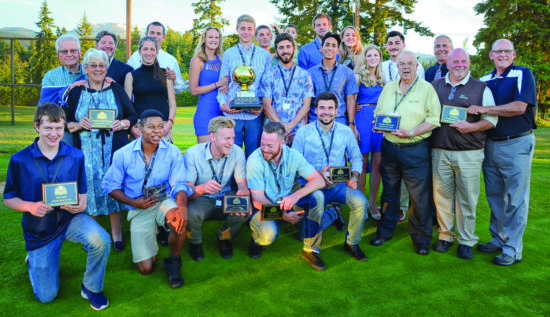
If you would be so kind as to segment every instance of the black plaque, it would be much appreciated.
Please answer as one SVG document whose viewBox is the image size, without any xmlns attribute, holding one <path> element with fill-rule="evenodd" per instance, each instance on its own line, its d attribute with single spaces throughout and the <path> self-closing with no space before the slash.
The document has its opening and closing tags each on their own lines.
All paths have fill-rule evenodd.
<svg viewBox="0 0 550 317">
<path fill-rule="evenodd" d="M 249 196 L 228 195 L 224 195 L 223 200 L 223 211 L 225 214 L 244 213 L 248 213 L 250 209 L 250 200 Z"/>
<path fill-rule="evenodd" d="M 444 105 L 442 110 L 440 123 L 444 123 L 453 124 L 459 121 L 465 121 L 467 116 L 467 108 L 457 107 L 452 106 Z"/>
<path fill-rule="evenodd" d="M 115 110 L 95 109 L 88 109 L 88 116 L 91 123 L 93 129 L 112 129 L 115 118 Z"/>
<path fill-rule="evenodd" d="M 261 215 L 261 221 L 275 220 L 279 220 L 283 219 L 284 212 L 285 211 L 281 209 L 279 204 L 265 204 L 262 206 Z"/>
<path fill-rule="evenodd" d="M 399 128 L 400 120 L 400 116 L 388 115 L 376 115 L 375 123 L 373 129 L 375 131 L 379 131 L 394 132 L 398 130 Z"/>
<path fill-rule="evenodd" d="M 350 181 L 351 179 L 351 171 L 350 167 L 346 166 L 342 167 L 331 167 L 330 170 L 330 180 L 334 183 L 346 183 Z"/>
<path fill-rule="evenodd" d="M 253 92 L 241 92 L 237 93 L 237 97 L 234 98 L 233 102 L 230 106 L 231 109 L 240 110 L 256 110 L 261 109 L 262 105 L 261 104 L 259 98 L 257 98 Z"/>
<path fill-rule="evenodd" d="M 161 184 L 161 185 L 152 186 L 147 188 L 145 188 L 144 195 L 145 198 L 148 198 L 153 195 L 160 201 L 165 199 L 169 197 L 168 196 L 167 189 L 165 184 Z"/>
<path fill-rule="evenodd" d="M 59 183 L 50 183 L 42 184 L 43 198 L 43 202 L 51 207 L 61 206 L 66 205 L 74 205 L 78 204 L 78 195 L 77 182 L 63 182 Z"/>
</svg>

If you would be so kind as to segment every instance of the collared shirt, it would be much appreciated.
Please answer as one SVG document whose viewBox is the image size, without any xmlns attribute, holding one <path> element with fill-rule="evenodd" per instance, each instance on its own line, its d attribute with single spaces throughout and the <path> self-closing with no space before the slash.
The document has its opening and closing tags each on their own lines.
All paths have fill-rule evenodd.
<svg viewBox="0 0 550 317">
<path fill-rule="evenodd" d="M 34 161 L 35 159 L 48 181 L 52 181 L 61 158 L 64 158 L 56 176 L 56 182 L 70 182 L 77 181 L 79 194 L 85 194 L 87 190 L 86 176 L 84 166 L 84 154 L 79 150 L 60 141 L 58 153 L 52 160 L 44 156 L 38 147 L 36 138 L 33 144 L 11 156 L 7 173 L 5 187 L 3 195 L 4 199 L 19 198 L 24 201 L 33 202 L 43 201 L 42 186 L 44 181 Z M 47 244 L 64 232 L 74 215 L 56 206 L 53 211 L 42 217 L 33 216 L 30 212 L 22 212 L 22 225 L 27 251 L 35 250 Z"/>
<path fill-rule="evenodd" d="M 425 73 L 425 80 L 430 83 L 434 81 L 436 72 L 440 66 L 440 64 L 436 62 L 436 64 L 428 68 Z M 441 77 L 444 77 L 448 72 L 449 71 L 445 62 L 441 65 Z"/>
<path fill-rule="evenodd" d="M 321 42 L 316 36 L 314 41 L 308 43 L 303 46 L 300 50 L 298 54 L 298 66 L 303 69 L 308 70 L 312 67 L 322 62 L 322 53 L 320 52 Z"/>
<path fill-rule="evenodd" d="M 79 64 L 79 72 L 72 72 L 63 66 L 57 67 L 45 73 L 41 85 L 42 85 L 40 99 L 38 104 L 45 102 L 52 102 L 61 105 L 65 103 L 62 100 L 63 95 L 67 89 L 74 81 L 78 80 L 85 79 L 86 75 L 83 66 Z"/>
<path fill-rule="evenodd" d="M 496 69 L 479 79 L 487 83 L 493 94 L 497 106 L 507 104 L 514 101 L 521 101 L 527 103 L 527 108 L 523 114 L 510 117 L 500 117 L 495 128 L 486 131 L 487 136 L 492 137 L 500 137 L 517 135 L 536 128 L 535 117 L 535 110 L 537 103 L 535 80 L 532 71 L 528 68 L 512 64 L 505 72 L 500 75 L 496 75 Z"/>
<path fill-rule="evenodd" d="M 333 92 L 338 98 L 338 106 L 336 116 L 336 118 L 346 118 L 346 97 L 352 95 L 357 94 L 359 90 L 353 71 L 346 67 L 336 62 L 329 75 L 322 64 L 322 63 L 315 66 L 308 70 L 312 79 L 315 95 L 316 96 L 323 92 L 327 91 L 326 87 L 329 87 L 329 91 Z M 310 122 L 316 121 L 315 106 L 312 101 L 309 113 Z"/>
<path fill-rule="evenodd" d="M 416 83 L 409 92 L 395 111 L 400 118 L 399 128 L 411 130 L 425 121 L 437 127 L 440 127 L 440 121 L 441 105 L 437 94 L 431 84 L 419 78 Z M 390 115 L 393 113 L 396 106 L 403 96 L 399 86 L 400 80 L 396 80 L 386 84 L 379 98 L 378 104 L 374 112 L 375 114 Z M 384 132 L 384 138 L 393 143 L 407 143 L 416 142 L 427 138 L 431 135 L 431 131 L 424 134 L 415 136 L 411 141 L 409 138 L 400 138 L 388 132 Z"/>
<path fill-rule="evenodd" d="M 134 70 L 132 67 L 114 58 L 112 58 L 109 65 L 106 75 L 106 77 L 110 77 L 111 78 L 121 86 L 124 87 L 125 80 L 126 74 Z"/>
<path fill-rule="evenodd" d="M 176 58 L 168 53 L 161 49 L 158 53 L 157 59 L 161 68 L 165 68 L 169 67 L 171 70 L 175 71 L 176 76 L 176 80 L 174 82 L 174 87 L 175 93 L 179 93 L 185 91 L 185 83 L 181 74 L 180 68 Z M 138 50 L 132 54 L 126 63 L 135 69 L 139 68 L 142 64 L 141 57 Z"/>
<path fill-rule="evenodd" d="M 283 146 L 281 160 L 277 168 L 273 162 L 265 160 L 260 149 L 255 150 L 248 159 L 247 164 L 247 183 L 249 189 L 258 190 L 263 190 L 267 199 L 269 199 L 272 203 L 276 203 L 278 197 L 284 198 L 290 194 L 294 183 L 297 171 L 302 178 L 307 178 L 315 171 L 314 167 L 310 165 L 300 153 L 286 146 Z M 271 168 L 275 169 L 277 180 L 281 188 L 280 193 Z"/>
<path fill-rule="evenodd" d="M 114 153 L 111 165 L 103 179 L 101 185 L 105 194 L 108 194 L 114 190 L 119 189 L 123 190 L 125 195 L 132 199 L 135 199 L 144 194 L 143 185 L 145 177 L 145 163 L 143 158 L 142 145 L 142 138 L 140 137 Z M 183 162 L 183 157 L 179 149 L 174 145 L 161 140 L 158 146 L 153 167 L 147 183 L 144 187 L 149 187 L 166 184 L 168 193 L 171 193 L 171 197 L 175 198 L 177 192 L 185 191 L 189 197 L 192 193 L 191 188 L 187 185 L 186 173 Z M 126 206 L 129 210 L 135 207 Z"/>
<path fill-rule="evenodd" d="M 282 122 L 287 123 L 291 122 L 297 115 L 303 104 L 303 99 L 314 97 L 313 85 L 309 73 L 298 66 L 294 65 L 288 69 L 278 64 L 267 71 L 262 80 L 258 95 L 261 97 L 267 97 L 272 98 L 272 106 Z M 291 103 L 290 108 L 285 110 L 283 107 L 283 100 L 288 99 Z M 294 133 L 305 124 L 305 117 L 293 130 Z M 285 85 L 289 88 L 289 93 L 286 92 Z M 290 81 L 292 76 L 292 83 Z"/>
<path fill-rule="evenodd" d="M 390 60 L 384 61 L 382 66 L 383 72 L 383 77 L 384 83 L 389 83 L 387 82 L 393 81 L 400 78 L 400 76 L 397 67 L 397 62 L 393 62 L 390 58 Z M 417 77 L 418 75 L 421 79 L 425 79 L 425 74 L 424 69 L 422 65 L 422 63 L 418 62 L 417 73 Z"/>
<path fill-rule="evenodd" d="M 329 165 L 335 167 L 346 166 L 346 152 L 351 164 L 351 170 L 361 174 L 363 161 L 362 155 L 352 130 L 346 125 L 336 122 L 327 134 L 318 123 L 318 120 L 307 125 L 299 130 L 293 142 L 292 148 L 296 150 L 317 170 L 322 169 Z M 327 160 L 327 153 L 328 151 L 330 162 Z"/>
<path fill-rule="evenodd" d="M 215 180 L 221 176 L 223 166 L 223 177 L 221 181 L 221 193 L 225 193 L 230 191 L 233 177 L 237 183 L 246 178 L 246 160 L 242 149 L 236 145 L 232 146 L 230 154 L 218 159 L 213 158 L 210 148 L 212 142 L 197 144 L 186 150 L 184 157 L 184 161 L 187 177 L 187 182 L 192 183 L 196 186 L 207 183 L 210 180 Z M 204 196 L 215 198 L 217 194 L 211 194 L 205 193 Z M 217 177 L 214 177 L 209 161 L 211 162 Z"/>
<path fill-rule="evenodd" d="M 241 91 L 241 86 L 233 81 L 233 71 L 238 66 L 243 65 L 243 57 L 247 66 L 251 66 L 255 73 L 255 81 L 247 87 L 250 92 L 258 92 L 259 86 L 266 71 L 270 68 L 271 58 L 270 54 L 265 50 L 252 44 L 247 50 L 240 42 L 235 46 L 230 48 L 223 53 L 222 64 L 219 76 L 220 79 L 227 75 L 230 79 L 230 81 L 227 94 L 218 93 L 217 98 L 220 105 L 225 104 L 236 97 L 237 93 Z M 225 116 L 235 120 L 251 120 L 257 118 L 258 116 L 246 111 L 234 114 L 224 113 Z M 251 58 L 254 53 L 253 59 Z"/>
</svg>

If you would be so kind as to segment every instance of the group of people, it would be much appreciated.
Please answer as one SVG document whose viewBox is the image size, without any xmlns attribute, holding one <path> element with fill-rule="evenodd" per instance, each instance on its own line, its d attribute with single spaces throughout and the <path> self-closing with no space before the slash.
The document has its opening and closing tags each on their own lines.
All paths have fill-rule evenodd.
<svg viewBox="0 0 550 317">
<path fill-rule="evenodd" d="M 522 260 L 522 238 L 528 215 L 530 171 L 534 148 L 536 98 L 534 76 L 528 68 L 512 64 L 516 54 L 512 42 L 502 39 L 494 41 L 490 55 L 496 69 L 478 80 L 470 76 L 470 57 L 463 48 L 454 48 L 451 39 L 443 34 L 434 39 L 434 53 L 438 63 L 424 71 L 413 52 L 405 50 L 405 36 L 396 30 L 388 33 L 385 46 L 391 59 L 383 62 L 380 48 L 373 45 L 362 46 L 358 29 L 348 25 L 340 34 L 331 33 L 331 17 L 319 12 L 311 23 L 317 37 L 298 50 L 295 40 L 299 33 L 295 25 L 273 29 L 275 54 L 271 54 L 272 27 L 257 25 L 251 15 L 241 15 L 235 24 L 240 43 L 224 51 L 222 31 L 210 25 L 202 33 L 189 70 L 189 91 L 200 96 L 193 123 L 198 142 L 183 153 L 173 144 L 171 131 L 176 113 L 175 94 L 185 88 L 176 59 L 161 49 L 166 30 L 158 21 L 149 24 L 137 50 L 125 64 L 113 58 L 118 38 L 105 30 L 96 36 L 96 48 L 87 51 L 80 65 L 80 47 L 77 37 L 66 33 L 55 42 L 61 66 L 45 74 L 40 103 L 35 113 L 34 126 L 39 135 L 31 145 L 11 157 L 4 194 L 5 206 L 21 212 L 30 279 L 36 298 L 47 303 L 57 296 L 60 246 L 63 240 L 82 243 L 89 256 L 81 293 L 97 311 L 109 305 L 101 289 L 112 238 L 93 220 L 99 215 L 110 215 L 114 251 L 125 249 L 122 237 L 123 210 L 128 210 L 133 260 L 142 274 L 151 274 L 158 250 L 157 227 L 168 229 L 169 257 L 162 260 L 171 288 L 183 286 L 181 250 L 187 237 L 190 257 L 197 262 L 204 260 L 201 227 L 205 220 L 225 221 L 217 233 L 220 256 L 229 260 L 233 255 L 232 240 L 244 224 L 252 229 L 248 257 L 256 259 L 277 239 L 279 226 L 290 223 L 295 225 L 303 242 L 302 258 L 318 271 L 327 269 L 320 255 L 323 230 L 332 225 L 346 233 L 343 249 L 360 262 L 368 259 L 359 246 L 368 209 L 378 226 L 370 245 L 380 247 L 390 240 L 399 222 L 409 213 L 409 232 L 417 254 L 427 255 L 431 249 L 444 253 L 458 240 L 457 257 L 472 260 L 475 244 L 480 252 L 500 252 L 492 262 L 507 267 Z M 42 202 L 42 184 L 73 181 L 78 182 L 78 204 L 52 207 Z M 235 68 L 244 64 L 254 69 L 255 79 L 247 88 L 261 100 L 261 108 L 244 110 L 232 106 L 242 87 L 232 75 Z M 479 195 L 481 168 L 491 212 L 490 231 L 493 240 L 480 244 L 475 232 L 476 207 Z M 116 116 L 111 129 L 93 129 L 87 112 L 91 109 L 114 110 Z M 232 214 L 223 213 L 224 195 L 250 196 L 251 210 Z M 443 106 L 463 108 L 467 113 L 467 119 L 450 124 L 441 122 Z M 398 116 L 400 125 L 393 131 L 381 132 L 373 129 L 376 116 Z M 262 220 L 262 206 L 276 204 L 284 211 L 281 220 Z M 350 167 L 350 180 L 333 183 L 330 167 Z M 342 214 L 342 204 L 350 207 L 348 223 Z M 433 228 L 438 225 L 438 240 L 432 245 Z M 375 200 L 382 182 L 380 208 Z M 364 193 L 369 172 L 369 199 Z"/>
</svg>

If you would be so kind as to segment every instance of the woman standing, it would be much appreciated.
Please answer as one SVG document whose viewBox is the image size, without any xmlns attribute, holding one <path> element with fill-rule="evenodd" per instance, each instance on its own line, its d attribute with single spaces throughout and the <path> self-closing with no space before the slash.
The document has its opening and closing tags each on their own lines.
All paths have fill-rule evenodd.
<svg viewBox="0 0 550 317">
<path fill-rule="evenodd" d="M 91 48 L 85 55 L 82 63 L 87 75 L 87 82 L 82 86 L 76 86 L 69 92 L 67 111 L 67 127 L 71 133 L 78 132 L 78 137 L 75 137 L 75 145 L 81 149 L 84 154 L 87 185 L 87 208 L 86 213 L 93 218 L 104 215 L 110 215 L 113 242 L 113 246 L 116 251 L 122 251 L 125 247 L 122 237 L 122 229 L 123 215 L 117 202 L 104 193 L 101 187 L 101 182 L 110 165 L 113 153 L 120 148 L 129 143 L 128 130 L 137 120 L 137 115 L 123 88 L 116 83 L 105 83 L 108 61 L 107 53 Z M 88 114 L 89 109 L 115 110 L 115 119 L 111 129 L 93 129 Z"/>
<path fill-rule="evenodd" d="M 142 65 L 137 69 L 127 74 L 124 88 L 130 100 L 133 93 L 134 107 L 139 117 L 144 110 L 150 109 L 154 109 L 161 112 L 165 121 L 164 128 L 164 139 L 173 144 L 171 129 L 174 123 L 174 119 L 176 114 L 176 105 L 173 79 L 166 79 L 166 70 L 160 67 L 157 58 L 159 48 L 156 40 L 152 37 L 146 36 L 141 39 L 138 50 L 142 60 Z M 132 135 L 136 138 L 140 137 L 141 133 L 138 127 L 134 126 L 131 130 Z"/>
<path fill-rule="evenodd" d="M 194 55 L 190 62 L 189 85 L 191 95 L 195 96 L 200 95 L 193 121 L 198 143 L 204 143 L 209 141 L 208 124 L 212 118 L 224 115 L 219 108 L 219 104 L 216 97 L 219 90 L 226 94 L 229 81 L 227 75 L 218 81 L 221 64 L 221 57 L 223 54 L 223 37 L 218 27 L 208 25 L 202 33 Z"/>
<path fill-rule="evenodd" d="M 352 26 L 348 26 L 343 29 L 341 35 L 341 39 L 342 39 L 339 59 L 339 63 L 350 68 L 352 70 L 354 70 L 356 66 L 360 64 L 361 53 L 363 49 L 360 38 L 360 34 L 356 28 Z"/>
<path fill-rule="evenodd" d="M 369 206 L 372 216 L 376 220 L 380 219 L 380 212 L 376 204 L 377 197 L 380 185 L 381 179 L 379 167 L 381 162 L 381 142 L 383 137 L 383 133 L 377 133 L 372 131 L 374 117 L 373 113 L 375 109 L 380 95 L 383 89 L 383 78 L 381 53 L 378 47 L 369 44 L 365 49 L 365 61 L 363 65 L 360 65 L 360 72 L 356 74 L 356 79 L 359 86 L 359 92 L 357 96 L 357 104 L 362 108 L 356 115 L 357 129 L 361 136 L 360 148 L 363 155 L 363 171 L 360 178 L 358 186 L 363 192 L 365 188 L 369 151 L 371 154 L 371 168 L 369 180 L 370 195 Z"/>
</svg>

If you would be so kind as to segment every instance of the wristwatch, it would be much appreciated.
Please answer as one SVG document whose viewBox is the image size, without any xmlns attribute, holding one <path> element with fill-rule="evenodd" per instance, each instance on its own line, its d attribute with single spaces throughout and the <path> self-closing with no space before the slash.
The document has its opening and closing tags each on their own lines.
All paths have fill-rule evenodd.
<svg viewBox="0 0 550 317">
<path fill-rule="evenodd" d="M 414 135 L 413 130 L 410 130 L 410 134 L 409 138 L 411 141 L 414 137 Z"/>
<path fill-rule="evenodd" d="M 352 179 L 355 179 L 353 180 L 358 181 L 358 178 L 354 175 L 353 174 Z"/>
</svg>

